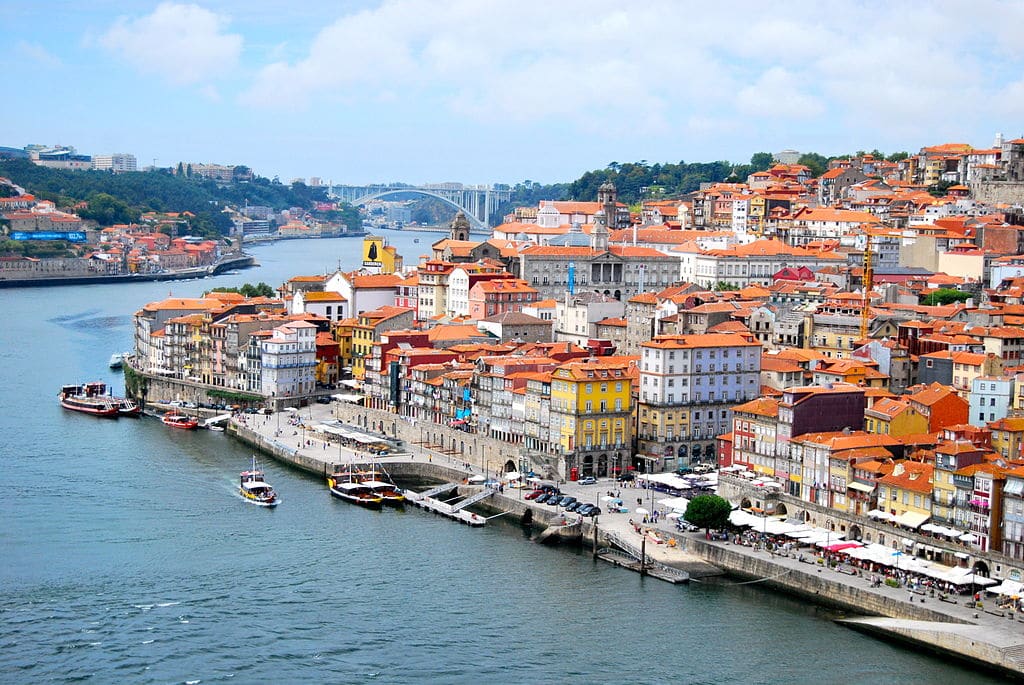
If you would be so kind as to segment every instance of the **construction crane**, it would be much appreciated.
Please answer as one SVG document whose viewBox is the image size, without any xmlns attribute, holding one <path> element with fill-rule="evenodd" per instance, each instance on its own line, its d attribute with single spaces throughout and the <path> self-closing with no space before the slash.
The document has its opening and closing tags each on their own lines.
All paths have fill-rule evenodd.
<svg viewBox="0 0 1024 685">
<path fill-rule="evenodd" d="M 868 334 L 870 313 L 871 291 L 873 287 L 872 242 L 872 237 L 869 231 L 865 228 L 866 244 L 863 257 L 864 269 L 863 279 L 864 297 L 864 305 L 861 314 L 861 319 L 860 336 L 862 341 L 867 340 Z"/>
</svg>

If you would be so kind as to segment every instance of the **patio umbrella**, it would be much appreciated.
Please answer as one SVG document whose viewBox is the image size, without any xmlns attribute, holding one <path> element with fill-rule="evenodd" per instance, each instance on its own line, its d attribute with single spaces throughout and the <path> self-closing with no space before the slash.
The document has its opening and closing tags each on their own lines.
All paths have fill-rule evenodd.
<svg viewBox="0 0 1024 685">
<path fill-rule="evenodd" d="M 970 542 L 974 542 L 978 540 L 977 536 L 974 535 L 968 532 L 966 532 L 958 537 L 959 541 Z"/>
<path fill-rule="evenodd" d="M 646 508 L 639 507 L 634 510 L 634 513 L 642 515 L 646 515 L 650 513 Z"/>
</svg>

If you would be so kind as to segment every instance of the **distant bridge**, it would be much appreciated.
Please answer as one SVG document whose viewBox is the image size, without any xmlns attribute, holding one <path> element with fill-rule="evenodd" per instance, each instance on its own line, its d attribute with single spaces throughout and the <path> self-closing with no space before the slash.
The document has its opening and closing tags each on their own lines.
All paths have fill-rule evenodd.
<svg viewBox="0 0 1024 685">
<path fill-rule="evenodd" d="M 500 203 L 510 201 L 512 191 L 505 186 L 487 186 L 483 185 L 469 186 L 457 183 L 443 183 L 418 186 L 395 184 L 360 186 L 338 185 L 330 186 L 330 196 L 357 206 L 364 205 L 370 201 L 402 193 L 411 193 L 435 198 L 456 209 L 463 211 L 473 229 L 485 231 L 490 227 L 490 217 Z"/>
</svg>

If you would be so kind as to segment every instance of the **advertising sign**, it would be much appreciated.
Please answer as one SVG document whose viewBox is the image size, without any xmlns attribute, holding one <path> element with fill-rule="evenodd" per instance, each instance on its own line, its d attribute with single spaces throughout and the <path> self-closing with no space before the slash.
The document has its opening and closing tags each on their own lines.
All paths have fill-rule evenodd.
<svg viewBox="0 0 1024 685">
<path fill-rule="evenodd" d="M 10 234 L 11 239 L 17 241 L 30 241 L 35 240 L 56 241 L 56 240 L 79 243 L 83 243 L 87 241 L 86 232 L 82 231 L 56 232 L 43 231 L 29 232 L 25 232 L 17 231 Z"/>
</svg>

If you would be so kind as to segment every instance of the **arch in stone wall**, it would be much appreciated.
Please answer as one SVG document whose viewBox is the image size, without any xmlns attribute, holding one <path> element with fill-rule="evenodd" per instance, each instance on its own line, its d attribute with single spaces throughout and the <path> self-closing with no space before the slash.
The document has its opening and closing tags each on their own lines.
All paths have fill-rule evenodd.
<svg viewBox="0 0 1024 685">
<path fill-rule="evenodd" d="M 854 524 L 850 526 L 849 531 L 847 538 L 851 540 L 861 540 L 863 536 L 861 529 L 859 525 Z"/>
</svg>

